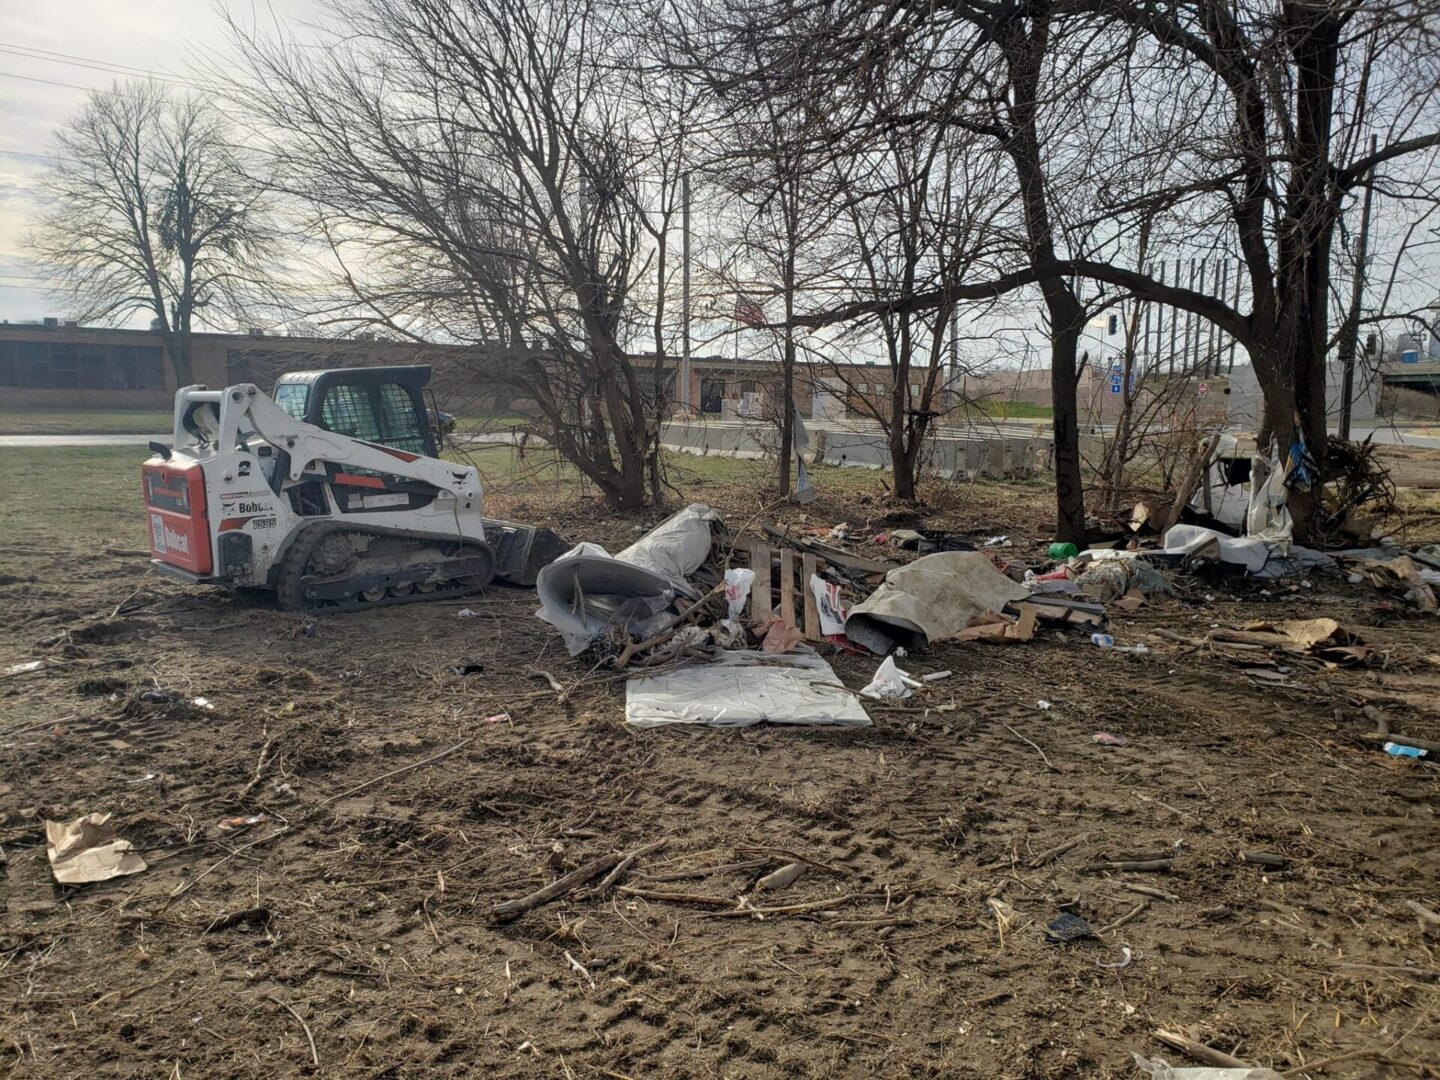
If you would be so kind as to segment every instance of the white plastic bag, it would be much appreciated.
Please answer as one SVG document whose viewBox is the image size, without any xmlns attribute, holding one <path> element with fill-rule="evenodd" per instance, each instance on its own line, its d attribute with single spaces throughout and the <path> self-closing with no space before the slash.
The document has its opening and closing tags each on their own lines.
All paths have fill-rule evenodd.
<svg viewBox="0 0 1440 1080">
<path fill-rule="evenodd" d="M 739 620 L 755 577 L 755 570 L 746 568 L 733 568 L 726 571 L 724 577 L 724 594 L 728 608 L 728 619 Z"/>
<path fill-rule="evenodd" d="M 908 698 L 911 694 L 911 685 L 919 685 L 908 673 L 897 667 L 892 656 L 887 656 L 880 664 L 871 682 L 859 692 L 863 696 L 878 700 Z"/>
</svg>

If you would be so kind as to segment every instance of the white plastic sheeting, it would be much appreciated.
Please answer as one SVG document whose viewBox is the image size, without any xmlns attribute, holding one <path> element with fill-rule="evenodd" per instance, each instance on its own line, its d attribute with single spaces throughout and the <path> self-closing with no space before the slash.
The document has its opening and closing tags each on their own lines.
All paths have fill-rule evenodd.
<svg viewBox="0 0 1440 1080">
<path fill-rule="evenodd" d="M 671 724 L 741 727 L 762 723 L 853 726 L 870 726 L 870 720 L 856 695 L 844 687 L 829 663 L 808 649 L 779 656 L 752 650 L 726 651 L 718 659 L 659 675 L 639 677 L 627 683 L 626 721 L 635 728 L 648 728 Z"/>
<path fill-rule="evenodd" d="M 711 547 L 710 523 L 717 516 L 704 504 L 693 504 L 675 514 L 614 557 L 598 544 L 581 543 L 539 571 L 536 588 L 542 606 L 535 614 L 560 632 L 572 657 L 581 654 L 593 640 L 613 626 L 642 637 L 658 629 L 677 594 L 693 599 L 699 595 L 685 579 L 703 563 Z"/>
</svg>

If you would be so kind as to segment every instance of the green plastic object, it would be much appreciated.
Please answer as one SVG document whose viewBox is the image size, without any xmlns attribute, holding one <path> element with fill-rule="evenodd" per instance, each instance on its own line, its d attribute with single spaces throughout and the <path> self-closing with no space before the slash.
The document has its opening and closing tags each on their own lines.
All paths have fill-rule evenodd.
<svg viewBox="0 0 1440 1080">
<path fill-rule="evenodd" d="M 1065 542 L 1067 543 L 1053 543 L 1049 546 L 1048 553 L 1049 558 L 1053 560 L 1060 560 L 1072 558 L 1079 554 L 1077 546 L 1073 543 Z"/>
</svg>

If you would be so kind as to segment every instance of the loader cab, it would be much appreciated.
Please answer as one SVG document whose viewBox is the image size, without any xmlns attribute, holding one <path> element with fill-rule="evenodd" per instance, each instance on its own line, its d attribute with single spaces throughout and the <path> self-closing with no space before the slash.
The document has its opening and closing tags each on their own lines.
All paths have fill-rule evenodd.
<svg viewBox="0 0 1440 1080">
<path fill-rule="evenodd" d="M 286 373 L 277 380 L 273 396 L 276 404 L 295 419 L 353 438 L 426 457 L 437 457 L 437 438 L 424 402 L 423 391 L 431 376 L 431 367 L 424 365 L 352 368 Z"/>
</svg>

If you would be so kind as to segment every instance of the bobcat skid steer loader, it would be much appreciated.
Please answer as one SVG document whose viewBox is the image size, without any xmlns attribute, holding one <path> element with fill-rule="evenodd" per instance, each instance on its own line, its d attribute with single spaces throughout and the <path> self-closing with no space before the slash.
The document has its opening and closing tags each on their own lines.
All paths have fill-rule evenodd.
<svg viewBox="0 0 1440 1080">
<path fill-rule="evenodd" d="M 151 442 L 152 455 L 141 471 L 155 569 L 188 582 L 274 590 L 281 608 L 344 611 L 389 604 L 450 598 L 484 588 L 494 577 L 515 585 L 532 586 L 540 569 L 568 547 L 550 530 L 484 520 L 478 470 L 438 458 L 437 436 L 421 396 L 431 370 L 424 366 L 336 369 L 283 375 L 272 400 L 251 383 L 213 391 L 196 385 L 180 389 L 175 396 L 173 446 Z"/>
</svg>

